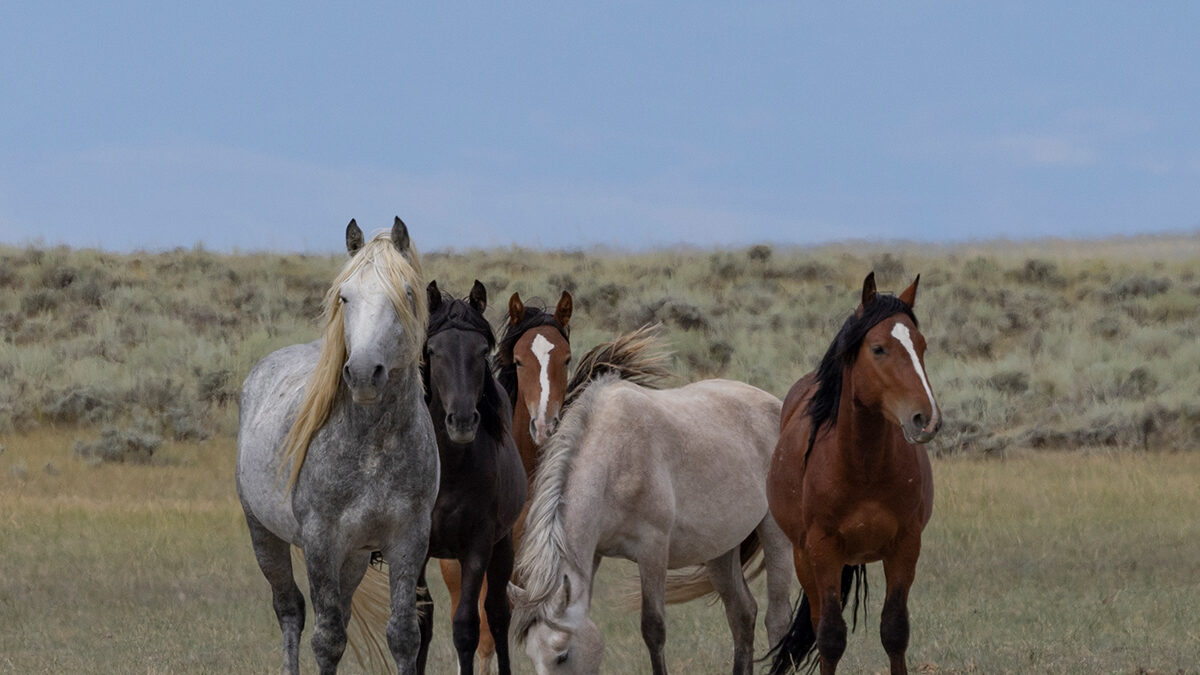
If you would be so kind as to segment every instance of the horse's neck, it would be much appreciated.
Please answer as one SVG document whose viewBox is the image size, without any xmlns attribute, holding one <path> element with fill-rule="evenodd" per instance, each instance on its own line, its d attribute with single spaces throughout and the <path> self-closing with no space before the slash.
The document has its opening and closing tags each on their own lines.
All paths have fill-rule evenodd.
<svg viewBox="0 0 1200 675">
<path fill-rule="evenodd" d="M 526 403 L 519 392 L 514 407 L 512 425 L 512 435 L 518 449 L 529 485 L 532 486 L 534 473 L 538 464 L 539 449 L 529 432 L 531 420 Z"/>
<path fill-rule="evenodd" d="M 896 431 L 881 410 L 871 409 L 859 403 L 855 397 L 848 368 L 843 377 L 843 384 L 838 408 L 837 429 L 838 452 L 850 475 L 868 477 L 885 468 L 893 458 L 892 453 L 895 448 Z"/>
</svg>

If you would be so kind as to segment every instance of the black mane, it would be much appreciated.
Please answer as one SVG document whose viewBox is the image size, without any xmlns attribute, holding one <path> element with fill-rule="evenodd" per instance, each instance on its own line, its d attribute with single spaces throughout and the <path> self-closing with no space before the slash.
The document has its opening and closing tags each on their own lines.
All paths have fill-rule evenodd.
<svg viewBox="0 0 1200 675">
<path fill-rule="evenodd" d="M 495 348 L 496 340 L 492 327 L 483 314 L 470 306 L 466 301 L 455 298 L 447 293 L 442 293 L 442 303 L 432 312 L 428 323 L 426 343 L 430 337 L 447 330 L 458 330 L 478 333 L 486 338 L 489 351 Z M 498 440 L 503 439 L 509 432 L 510 421 L 493 375 L 493 380 L 485 384 L 477 409 L 480 414 L 480 424 L 485 431 Z M 422 356 L 421 374 L 426 394 L 426 403 L 430 401 L 431 394 L 429 362 L 426 345 Z"/>
<path fill-rule="evenodd" d="M 543 326 L 553 326 L 569 342 L 569 329 L 561 325 L 554 316 L 543 308 L 526 304 L 523 318 L 515 324 L 507 321 L 494 358 L 493 367 L 497 380 L 507 393 L 511 404 L 515 406 L 517 397 L 517 383 L 516 366 L 513 353 L 516 343 L 527 330 Z"/>
<path fill-rule="evenodd" d="M 817 388 L 806 409 L 810 419 L 810 437 L 806 454 L 812 450 L 818 432 L 824 425 L 836 423 L 842 388 L 842 380 L 845 367 L 853 364 L 867 332 L 884 320 L 896 314 L 903 313 L 917 326 L 918 322 L 911 308 L 895 296 L 878 293 L 870 304 L 865 307 L 861 316 L 853 314 L 846 320 L 827 350 L 816 372 Z"/>
</svg>

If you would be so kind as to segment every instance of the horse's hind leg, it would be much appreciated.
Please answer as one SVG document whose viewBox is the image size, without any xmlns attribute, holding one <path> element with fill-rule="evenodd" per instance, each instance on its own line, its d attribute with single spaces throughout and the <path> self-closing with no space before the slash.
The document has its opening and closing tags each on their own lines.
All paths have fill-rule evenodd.
<svg viewBox="0 0 1200 675">
<path fill-rule="evenodd" d="M 754 626 L 757 612 L 756 603 L 746 583 L 740 561 L 739 548 L 734 548 L 721 556 L 707 562 L 706 567 L 714 588 L 722 600 L 734 642 L 734 660 L 732 672 L 736 675 L 749 675 L 753 670 Z"/>
<path fill-rule="evenodd" d="M 305 604 L 303 596 L 294 579 L 290 549 L 290 545 L 266 529 L 254 516 L 247 512 L 246 518 L 256 559 L 272 590 L 273 606 L 282 633 L 283 643 L 283 672 L 298 674 L 299 644 L 305 621 Z"/>
<path fill-rule="evenodd" d="M 487 620 L 486 624 L 490 629 L 500 675 L 508 675 L 511 671 L 508 649 L 508 636 L 510 621 L 510 609 L 507 596 L 507 586 L 512 573 L 514 557 L 512 535 L 511 533 L 493 547 L 484 590 L 484 604 Z"/>
<path fill-rule="evenodd" d="M 667 553 L 665 545 L 662 551 L 656 551 L 651 555 L 638 554 L 638 565 L 641 584 L 642 603 L 641 610 L 641 628 L 644 641 L 649 651 L 653 675 L 662 675 L 666 673 L 664 651 L 666 635 L 665 612 L 665 593 L 667 570 Z"/>
<path fill-rule="evenodd" d="M 881 641 L 889 657 L 891 675 L 907 675 L 906 654 L 909 637 L 909 617 L 907 607 L 907 596 L 915 575 L 915 569 L 920 547 L 920 536 L 903 540 L 892 555 L 884 558 L 883 563 L 886 582 L 886 597 L 882 611 L 880 629 Z"/>
<path fill-rule="evenodd" d="M 417 660 L 416 670 L 420 673 L 425 673 L 429 647 L 432 637 L 434 622 L 434 604 L 426 581 L 425 566 L 422 567 L 417 584 L 417 605 L 420 636 L 420 645 Z"/>
<path fill-rule="evenodd" d="M 773 646 L 781 640 L 788 630 L 792 612 L 790 594 L 791 580 L 796 571 L 793 562 L 793 545 L 768 511 L 766 516 L 757 529 L 763 549 L 764 562 L 766 567 L 767 602 L 765 622 L 769 644 Z"/>
</svg>

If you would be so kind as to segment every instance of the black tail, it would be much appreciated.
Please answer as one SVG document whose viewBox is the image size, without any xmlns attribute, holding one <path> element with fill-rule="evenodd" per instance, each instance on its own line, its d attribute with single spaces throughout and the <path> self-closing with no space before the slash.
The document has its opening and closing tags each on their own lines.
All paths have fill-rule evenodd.
<svg viewBox="0 0 1200 675">
<path fill-rule="evenodd" d="M 787 633 L 762 659 L 771 659 L 769 675 L 784 675 L 801 670 L 812 673 L 820 662 L 816 647 L 816 632 L 811 620 L 811 608 L 807 595 L 802 591 L 792 623 Z M 854 597 L 854 606 L 852 610 L 852 630 L 856 630 L 859 605 L 861 599 L 865 615 L 869 591 L 865 565 L 843 567 L 841 586 L 842 609 L 848 604 L 852 589 Z"/>
</svg>

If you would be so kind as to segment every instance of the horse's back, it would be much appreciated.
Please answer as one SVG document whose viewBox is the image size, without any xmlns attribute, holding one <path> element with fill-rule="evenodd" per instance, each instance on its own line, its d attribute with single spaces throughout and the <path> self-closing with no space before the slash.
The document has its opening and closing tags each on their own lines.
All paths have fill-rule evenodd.
<svg viewBox="0 0 1200 675">
<path fill-rule="evenodd" d="M 767 510 L 764 483 L 780 407 L 777 397 L 747 384 L 725 380 L 706 380 L 675 389 L 653 390 L 620 381 L 612 383 L 598 403 L 588 441 L 610 457 L 589 459 L 603 464 L 616 510 L 625 510 L 630 521 L 652 522 L 670 531 L 670 563 L 671 567 L 701 563 L 739 544 L 760 523 Z"/>
</svg>

